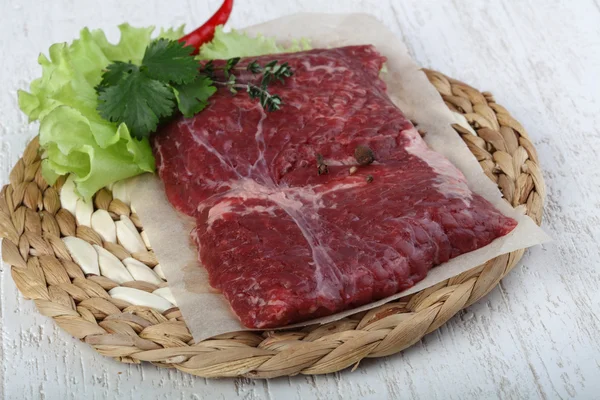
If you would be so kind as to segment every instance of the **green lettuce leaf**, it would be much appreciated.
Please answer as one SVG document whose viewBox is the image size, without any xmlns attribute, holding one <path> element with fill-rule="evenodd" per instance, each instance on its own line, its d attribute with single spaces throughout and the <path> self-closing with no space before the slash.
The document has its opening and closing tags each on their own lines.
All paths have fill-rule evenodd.
<svg viewBox="0 0 600 400">
<path fill-rule="evenodd" d="M 151 38 L 154 27 L 135 28 L 127 24 L 119 25 L 121 36 L 117 44 L 111 44 L 101 30 L 90 31 L 87 27 L 81 31 L 80 37 L 70 44 L 60 43 L 50 46 L 48 57 L 41 54 L 38 61 L 42 68 L 42 76 L 31 83 L 29 92 L 19 90 L 18 97 L 20 109 L 28 116 L 30 121 L 40 120 L 40 144 L 43 152 L 42 171 L 44 177 L 51 185 L 60 175 L 75 174 L 76 189 L 82 197 L 89 199 L 99 189 L 113 182 L 143 173 L 155 171 L 155 163 L 148 140 L 138 140 L 132 137 L 126 125 L 112 123 L 102 118 L 97 111 L 98 100 L 95 88 L 101 81 L 102 72 L 110 63 L 116 61 L 140 63 Z M 174 39 L 183 36 L 183 27 L 161 31 L 159 36 Z"/>
<path fill-rule="evenodd" d="M 228 32 L 224 32 L 222 26 L 218 26 L 215 31 L 215 35 L 212 41 L 201 46 L 198 56 L 200 60 L 219 59 L 227 59 L 235 57 L 247 57 L 288 52 L 294 52 L 312 49 L 310 43 L 305 39 L 298 41 L 293 41 L 290 46 L 284 46 L 277 44 L 274 38 L 261 36 L 253 37 L 235 30 Z"/>
<path fill-rule="evenodd" d="M 158 37 L 172 40 L 177 40 L 184 36 L 185 34 L 184 30 L 186 25 L 182 25 L 176 28 L 170 28 L 166 30 L 165 31 L 162 27 Z"/>
</svg>

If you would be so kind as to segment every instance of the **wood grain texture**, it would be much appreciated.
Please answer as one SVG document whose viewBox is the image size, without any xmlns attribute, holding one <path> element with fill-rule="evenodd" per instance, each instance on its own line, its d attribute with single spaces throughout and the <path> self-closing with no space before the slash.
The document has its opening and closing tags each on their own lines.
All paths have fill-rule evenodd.
<svg viewBox="0 0 600 400">
<path fill-rule="evenodd" d="M 484 301 L 477 303 L 401 355 L 363 361 L 357 370 L 325 376 L 282 378 L 270 381 L 232 380 L 205 380 L 170 370 L 124 365 L 103 357 L 60 330 L 19 295 L 4 264 L 0 274 L 0 358 L 0 399 L 116 398 L 178 399 L 283 398 L 303 399 L 458 398 L 598 398 L 600 391 L 600 215 L 600 164 L 596 153 L 600 148 L 600 6 L 599 0 L 561 0 L 479 0 L 457 1 L 409 0 L 302 0 L 276 2 L 238 1 L 230 25 L 241 26 L 299 11 L 342 12 L 360 11 L 373 13 L 405 40 L 416 62 L 492 92 L 528 130 L 538 150 L 548 188 L 545 227 L 557 241 L 528 251 L 521 264 Z M 180 1 L 56 0 L 48 3 L 29 0 L 3 0 L 0 5 L 1 24 L 0 59 L 0 184 L 7 182 L 9 171 L 38 127 L 28 125 L 16 102 L 16 91 L 40 74 L 35 57 L 55 42 L 71 40 L 84 25 L 106 29 L 115 40 L 117 23 L 125 21 L 138 25 L 171 26 L 186 22 L 190 27 L 205 19 L 218 5 L 218 0 Z"/>
</svg>

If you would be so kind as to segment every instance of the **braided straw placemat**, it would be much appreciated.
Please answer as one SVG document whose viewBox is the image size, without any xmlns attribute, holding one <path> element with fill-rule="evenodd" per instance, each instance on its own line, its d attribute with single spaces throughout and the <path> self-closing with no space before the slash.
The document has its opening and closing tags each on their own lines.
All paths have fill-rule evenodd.
<svg viewBox="0 0 600 400">
<path fill-rule="evenodd" d="M 3 187 L 0 197 L 0 231 L 3 261 L 11 265 L 12 278 L 25 298 L 32 299 L 42 314 L 53 318 L 60 327 L 90 345 L 100 353 L 126 363 L 149 362 L 204 377 L 228 377 L 241 376 L 260 378 L 299 374 L 325 374 L 356 365 L 365 357 L 383 357 L 403 350 L 438 328 L 458 312 L 486 295 L 519 262 L 524 250 L 500 256 L 480 266 L 411 296 L 323 326 L 313 326 L 293 331 L 240 332 L 222 335 L 195 344 L 174 301 L 151 249 L 146 243 L 141 224 L 124 199 L 104 189 L 96 194 L 92 208 L 77 209 L 74 215 L 61 206 L 60 192 L 65 179 L 50 188 L 41 175 L 38 140 L 34 138 L 10 174 L 10 183 Z M 497 183 L 507 201 L 540 223 L 545 189 L 536 152 L 523 127 L 487 92 L 481 93 L 469 86 L 434 71 L 425 70 L 429 79 L 437 89 L 450 109 L 463 115 L 478 135 L 460 126 L 455 127 L 490 179 Z M 99 232 L 93 229 L 94 220 L 108 218 Z"/>
</svg>

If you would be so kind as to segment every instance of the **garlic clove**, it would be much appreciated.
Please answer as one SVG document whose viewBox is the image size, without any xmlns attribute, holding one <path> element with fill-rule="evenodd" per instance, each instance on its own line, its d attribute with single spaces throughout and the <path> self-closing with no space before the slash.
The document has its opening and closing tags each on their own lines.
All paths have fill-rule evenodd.
<svg viewBox="0 0 600 400">
<path fill-rule="evenodd" d="M 119 284 L 135 280 L 128 270 L 116 256 L 109 251 L 97 245 L 92 245 L 98 254 L 99 258 L 99 266 L 101 274 L 106 277 Z"/>
<path fill-rule="evenodd" d="M 164 298 L 175 306 L 177 306 L 177 304 L 169 287 L 164 287 L 157 289 L 151 293 L 161 296 Z"/>
<path fill-rule="evenodd" d="M 102 238 L 106 242 L 116 243 L 117 241 L 116 225 L 108 211 L 102 209 L 98 209 L 92 214 L 91 219 L 91 225 L 92 229 L 98 233 Z"/>
<path fill-rule="evenodd" d="M 167 300 L 165 298 L 152 293 L 137 289 L 125 287 L 115 287 L 108 292 L 110 296 L 116 299 L 122 300 L 137 306 L 144 306 L 152 308 L 162 313 L 167 310 L 175 306 Z"/>
<path fill-rule="evenodd" d="M 122 215 L 120 221 L 115 222 L 117 236 L 119 243 L 127 250 L 131 253 L 142 252 L 147 251 L 146 247 L 137 229 L 131 220 L 126 215 Z"/>
<path fill-rule="evenodd" d="M 74 176 L 70 175 L 65 182 L 62 187 L 60 191 L 60 197 L 61 207 L 67 210 L 75 216 L 76 214 L 76 209 L 77 201 L 79 198 L 75 190 Z"/>
<path fill-rule="evenodd" d="M 142 281 L 154 284 L 159 285 L 163 283 L 162 279 L 150 268 L 140 261 L 130 257 L 124 259 L 123 263 L 129 272 L 133 277 L 137 281 Z"/>
<path fill-rule="evenodd" d="M 91 201 L 86 201 L 82 198 L 79 198 L 76 203 L 76 210 L 75 215 L 78 225 L 82 225 L 84 226 L 91 227 L 91 218 L 93 211 L 93 205 Z"/>
<path fill-rule="evenodd" d="M 130 205 L 131 202 L 129 190 L 128 180 L 122 180 L 115 183 L 112 188 L 112 194 L 114 199 L 117 199 L 128 205 Z"/>
<path fill-rule="evenodd" d="M 81 268 L 85 274 L 89 274 L 100 275 L 100 272 L 98 260 L 98 255 L 92 246 L 92 245 L 85 241 L 76 237 L 69 236 L 62 238 L 72 258 Z"/>
</svg>

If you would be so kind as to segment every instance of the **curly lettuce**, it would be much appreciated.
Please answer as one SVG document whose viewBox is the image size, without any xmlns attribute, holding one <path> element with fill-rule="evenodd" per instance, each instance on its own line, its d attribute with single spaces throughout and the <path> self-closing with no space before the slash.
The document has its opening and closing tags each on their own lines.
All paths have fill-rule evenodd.
<svg viewBox="0 0 600 400">
<path fill-rule="evenodd" d="M 80 38 L 70 44 L 60 43 L 52 45 L 49 50 L 49 58 L 42 54 L 37 61 L 42 67 L 42 76 L 31 83 L 29 91 L 18 91 L 19 108 L 33 121 L 40 121 L 39 140 L 43 153 L 42 172 L 45 179 L 52 185 L 60 175 L 73 174 L 77 192 L 87 200 L 101 188 L 116 181 L 155 170 L 155 163 L 148 140 L 138 140 L 132 137 L 126 125 L 112 123 L 101 118 L 97 111 L 97 94 L 94 87 L 100 83 L 104 68 L 115 61 L 140 63 L 146 48 L 152 39 L 153 27 L 135 28 L 127 24 L 119 25 L 121 36 L 118 44 L 111 44 L 101 30 L 92 31 L 86 28 L 81 31 Z M 183 36 L 183 27 L 161 31 L 160 37 L 177 38 Z"/>
<path fill-rule="evenodd" d="M 201 46 L 198 56 L 200 60 L 221 59 L 227 59 L 235 57 L 248 57 L 272 54 L 303 51 L 311 49 L 310 43 L 305 39 L 294 41 L 287 47 L 276 43 L 275 38 L 259 35 L 255 37 L 248 36 L 247 34 L 234 30 L 225 33 L 222 26 L 217 26 L 214 37 L 211 41 Z"/>
</svg>

